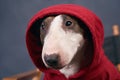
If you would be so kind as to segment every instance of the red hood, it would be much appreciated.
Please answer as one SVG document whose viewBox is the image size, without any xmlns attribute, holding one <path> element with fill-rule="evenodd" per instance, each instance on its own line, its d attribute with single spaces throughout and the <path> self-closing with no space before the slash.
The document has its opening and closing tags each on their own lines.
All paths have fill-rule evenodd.
<svg viewBox="0 0 120 80">
<path fill-rule="evenodd" d="M 92 35 L 94 46 L 94 54 L 92 64 L 86 69 L 81 70 L 81 71 L 73 76 L 72 77 L 82 76 L 83 75 L 88 75 L 86 74 L 90 72 L 88 71 L 91 71 L 90 75 L 87 76 L 89 77 L 94 75 L 95 77 L 96 73 L 96 69 L 95 71 L 96 68 L 99 72 L 98 72 L 99 74 L 101 70 L 102 71 L 101 67 L 99 66 L 102 66 L 104 60 L 104 56 L 106 60 L 106 58 L 103 53 L 104 53 L 102 49 L 103 42 L 104 38 L 104 33 L 103 26 L 99 18 L 93 13 L 87 9 L 81 6 L 70 4 L 60 4 L 62 5 L 57 5 L 46 8 L 40 11 L 35 15 L 33 17 L 30 21 L 27 28 L 26 37 L 26 42 L 28 50 L 28 51 L 33 62 L 37 67 L 38 68 L 42 71 L 46 73 L 54 73 L 52 74 L 56 73 L 54 74 L 59 75 L 61 74 L 57 71 L 50 69 L 46 68 L 43 63 L 41 58 L 42 46 L 41 44 L 39 34 L 40 36 L 39 28 L 40 24 L 44 17 L 51 15 L 66 14 L 74 16 L 81 20 L 86 24 L 90 31 Z"/>
</svg>

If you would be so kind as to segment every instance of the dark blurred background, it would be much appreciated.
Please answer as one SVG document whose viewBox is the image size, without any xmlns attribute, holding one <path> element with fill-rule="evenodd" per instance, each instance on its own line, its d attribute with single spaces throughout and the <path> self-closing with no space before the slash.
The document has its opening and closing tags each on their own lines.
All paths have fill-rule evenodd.
<svg viewBox="0 0 120 80">
<path fill-rule="evenodd" d="M 88 8 L 94 12 L 95 14 L 99 16 L 103 23 L 105 32 L 105 38 L 113 35 L 112 32 L 112 26 L 115 24 L 120 25 L 120 0 L 0 0 L 0 79 L 6 76 L 10 76 L 19 73 L 34 69 L 35 67 L 29 57 L 28 54 L 25 43 L 25 33 L 28 22 L 33 15 L 40 10 L 45 7 L 47 7 L 51 5 L 63 3 L 68 3 L 79 4 L 84 6 Z"/>
</svg>

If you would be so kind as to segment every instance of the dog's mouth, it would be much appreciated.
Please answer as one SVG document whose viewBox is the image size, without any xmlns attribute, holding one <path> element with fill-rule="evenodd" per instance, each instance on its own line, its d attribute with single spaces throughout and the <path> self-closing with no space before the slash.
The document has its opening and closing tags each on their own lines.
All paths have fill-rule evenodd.
<svg viewBox="0 0 120 80">
<path fill-rule="evenodd" d="M 66 66 L 50 66 L 48 67 L 54 69 L 59 70 L 65 67 Z"/>
</svg>

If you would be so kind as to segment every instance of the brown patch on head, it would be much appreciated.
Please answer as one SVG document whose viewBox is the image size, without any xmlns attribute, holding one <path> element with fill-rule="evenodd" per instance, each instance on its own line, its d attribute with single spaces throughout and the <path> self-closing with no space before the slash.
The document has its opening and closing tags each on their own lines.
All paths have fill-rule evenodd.
<svg viewBox="0 0 120 80">
<path fill-rule="evenodd" d="M 46 18 L 42 21 L 40 28 L 40 37 L 42 44 L 44 41 L 44 39 L 47 33 L 48 33 L 49 27 L 51 23 L 54 18 L 54 16 L 50 16 Z"/>
<path fill-rule="evenodd" d="M 63 18 L 63 23 L 62 27 L 67 33 L 67 31 L 71 31 L 76 33 L 80 33 L 83 34 L 84 38 L 85 39 L 92 42 L 92 35 L 90 31 L 86 25 L 83 21 L 73 16 L 71 16 L 63 14 L 62 16 Z"/>
<path fill-rule="evenodd" d="M 62 26 L 65 31 L 68 32 L 66 31 L 71 31 L 76 33 L 80 33 L 83 34 L 83 30 L 80 26 L 76 19 L 73 17 L 65 15 L 62 15 L 63 19 L 63 26 Z"/>
</svg>

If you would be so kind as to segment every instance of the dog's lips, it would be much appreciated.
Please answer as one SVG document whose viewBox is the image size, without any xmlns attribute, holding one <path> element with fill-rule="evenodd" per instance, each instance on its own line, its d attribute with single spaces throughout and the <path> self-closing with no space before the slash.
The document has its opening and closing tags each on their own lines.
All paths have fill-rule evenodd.
<svg viewBox="0 0 120 80">
<path fill-rule="evenodd" d="M 58 70 L 62 69 L 64 66 L 53 66 L 55 67 L 50 67 L 50 68 Z"/>
<path fill-rule="evenodd" d="M 52 66 L 44 65 L 48 68 L 50 68 L 54 69 L 59 70 L 65 67 L 67 65 L 58 64 L 60 65 Z"/>
</svg>

